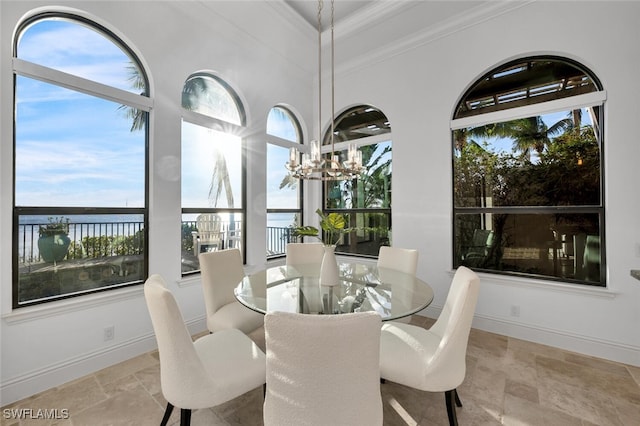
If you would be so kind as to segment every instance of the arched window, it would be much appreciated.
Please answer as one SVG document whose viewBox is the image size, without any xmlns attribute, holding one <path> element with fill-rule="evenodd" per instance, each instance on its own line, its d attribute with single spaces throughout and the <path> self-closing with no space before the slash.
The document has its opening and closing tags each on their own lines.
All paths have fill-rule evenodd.
<svg viewBox="0 0 640 426">
<path fill-rule="evenodd" d="M 245 197 L 244 192 L 245 169 L 241 134 L 245 121 L 244 109 L 235 91 L 223 80 L 211 73 L 195 73 L 186 80 L 182 93 L 183 122 L 182 129 L 182 273 L 186 274 L 199 271 L 198 254 L 205 251 L 238 248 L 244 252 Z"/>
<path fill-rule="evenodd" d="M 452 125 L 454 222 L 453 266 L 466 265 L 475 269 L 507 274 L 522 275 L 601 286 L 605 286 L 605 232 L 602 158 L 603 154 L 603 105 L 606 95 L 595 75 L 582 65 L 566 58 L 539 56 L 515 60 L 493 69 L 472 85 L 462 97 L 456 109 Z"/>
<path fill-rule="evenodd" d="M 341 181 L 329 181 L 324 183 L 324 211 L 343 213 L 349 217 L 349 226 L 369 229 L 355 232 L 344 237 L 342 242 L 336 248 L 337 252 L 377 257 L 380 245 L 391 245 L 391 200 L 392 154 L 391 128 L 388 119 L 380 110 L 368 105 L 359 105 L 348 109 L 336 117 L 334 124 L 334 143 L 336 152 L 342 161 L 346 160 L 349 142 L 355 142 L 363 154 L 363 164 L 368 170 L 355 180 Z M 331 129 L 324 134 L 323 146 L 327 149 L 331 146 Z"/>
<path fill-rule="evenodd" d="M 147 149 L 147 121 L 151 104 L 148 81 L 140 61 L 129 47 L 110 30 L 85 18 L 67 13 L 48 12 L 30 18 L 19 25 L 14 42 L 15 112 L 15 159 L 13 249 L 14 284 L 13 308 L 144 282 L 147 275 Z"/>
<path fill-rule="evenodd" d="M 289 155 L 289 148 L 302 143 L 301 127 L 295 115 L 289 108 L 279 105 L 272 108 L 269 112 L 267 119 L 267 177 L 266 181 L 267 207 L 267 258 L 271 258 L 285 255 L 286 244 L 294 239 L 290 234 L 291 228 L 300 225 L 302 214 L 301 204 L 302 192 L 302 187 L 297 179 L 292 178 L 284 167 Z"/>
</svg>

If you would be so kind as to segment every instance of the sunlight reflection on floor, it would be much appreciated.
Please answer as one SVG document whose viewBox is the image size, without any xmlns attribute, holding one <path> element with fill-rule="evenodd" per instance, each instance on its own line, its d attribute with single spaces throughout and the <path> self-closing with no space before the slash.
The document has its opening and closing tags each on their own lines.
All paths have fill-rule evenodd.
<svg viewBox="0 0 640 426">
<path fill-rule="evenodd" d="M 411 417 L 411 416 L 402 406 L 395 398 L 391 397 L 387 401 L 392 408 L 397 412 L 401 419 L 405 421 L 406 425 L 413 426 L 417 426 L 417 421 Z"/>
</svg>

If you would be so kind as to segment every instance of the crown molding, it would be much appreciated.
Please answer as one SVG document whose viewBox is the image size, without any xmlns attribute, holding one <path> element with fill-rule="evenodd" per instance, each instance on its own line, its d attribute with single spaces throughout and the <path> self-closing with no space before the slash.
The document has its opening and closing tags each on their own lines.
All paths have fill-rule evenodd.
<svg viewBox="0 0 640 426">
<path fill-rule="evenodd" d="M 364 7 L 353 14 L 349 15 L 335 24 L 335 34 L 334 38 L 338 40 L 342 38 L 358 32 L 364 28 L 373 26 L 379 22 L 386 20 L 389 16 L 401 13 L 417 5 L 416 1 L 376 1 Z M 323 34 L 329 32 L 331 29 L 324 29 Z"/>
<path fill-rule="evenodd" d="M 443 21 L 437 25 L 431 26 L 403 38 L 393 41 L 375 50 L 371 50 L 362 55 L 341 63 L 336 69 L 336 73 L 340 74 L 358 70 L 362 68 L 388 59 L 439 39 L 467 29 L 534 3 L 539 0 L 525 0 L 521 1 L 505 0 L 498 1 L 488 1 Z M 401 8 L 389 8 L 398 13 Z M 384 15 L 377 18 L 383 19 Z"/>
<path fill-rule="evenodd" d="M 317 35 L 317 29 L 309 23 L 288 4 L 283 0 L 270 0 L 265 2 L 274 9 L 279 15 L 283 17 L 287 24 L 289 25 L 298 32 L 303 34 L 310 39 L 314 39 Z"/>
<path fill-rule="evenodd" d="M 416 5 L 417 1 L 375 1 L 354 13 L 335 23 L 334 29 L 335 34 L 334 36 L 335 40 L 341 39 L 357 32 L 364 28 L 369 27 L 388 18 L 391 15 L 400 13 Z M 317 27 L 309 23 L 284 0 L 270 0 L 266 2 L 273 8 L 296 30 L 305 34 L 311 39 L 317 39 Z M 329 33 L 331 28 L 327 27 L 322 32 L 322 45 L 330 44 Z"/>
</svg>

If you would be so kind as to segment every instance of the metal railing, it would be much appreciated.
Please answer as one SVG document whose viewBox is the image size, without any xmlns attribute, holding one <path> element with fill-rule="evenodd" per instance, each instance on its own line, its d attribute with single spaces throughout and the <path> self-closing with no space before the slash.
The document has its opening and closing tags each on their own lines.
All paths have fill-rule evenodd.
<svg viewBox="0 0 640 426">
<path fill-rule="evenodd" d="M 69 223 L 67 235 L 71 241 L 65 260 L 69 260 L 110 256 L 121 256 L 141 254 L 143 250 L 143 239 L 140 234 L 144 229 L 144 222 L 136 222 L 76 223 Z M 38 247 L 39 231 L 47 223 L 38 223 L 34 224 L 20 224 L 18 230 L 18 264 L 23 265 L 44 262 L 42 258 Z M 290 227 L 269 227 L 267 229 L 267 257 L 285 255 L 286 244 L 295 240 Z M 183 250 L 192 251 L 191 240 L 191 230 L 197 230 L 195 221 L 182 221 L 182 230 L 188 230 L 188 235 L 183 236 Z M 238 222 L 233 224 L 229 223 L 223 223 L 223 229 L 240 229 L 241 224 Z"/>
<path fill-rule="evenodd" d="M 66 234 L 71 241 L 65 258 L 67 260 L 113 256 L 137 255 L 143 253 L 144 239 L 141 234 L 144 229 L 144 223 L 137 221 L 130 222 L 109 222 L 103 223 L 89 222 L 67 223 L 68 230 Z M 40 227 L 46 227 L 46 223 L 35 224 L 21 224 L 18 228 L 19 239 L 18 244 L 18 262 L 23 265 L 43 262 L 38 245 Z"/>
<path fill-rule="evenodd" d="M 292 229 L 289 227 L 271 227 L 267 226 L 267 257 L 272 257 L 286 254 L 286 245 L 290 242 L 296 241 L 292 234 Z"/>
</svg>

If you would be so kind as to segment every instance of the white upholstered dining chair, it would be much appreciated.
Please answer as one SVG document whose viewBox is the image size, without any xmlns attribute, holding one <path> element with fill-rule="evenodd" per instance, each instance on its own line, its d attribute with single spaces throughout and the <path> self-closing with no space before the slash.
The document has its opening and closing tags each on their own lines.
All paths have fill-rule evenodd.
<svg viewBox="0 0 640 426">
<path fill-rule="evenodd" d="M 369 426 L 382 425 L 382 403 L 379 378 L 379 357 L 381 318 L 376 312 L 369 312 L 334 315 L 308 315 L 295 313 L 273 312 L 265 315 L 265 330 L 267 365 L 266 393 L 263 411 L 264 426 L 294 425 L 299 426 Z"/>
<path fill-rule="evenodd" d="M 293 266 L 304 264 L 321 264 L 324 254 L 324 247 L 322 243 L 288 243 L 286 249 L 286 265 Z"/>
<path fill-rule="evenodd" d="M 240 304 L 235 298 L 234 289 L 245 276 L 241 255 L 239 249 L 228 249 L 212 252 L 200 253 L 199 258 L 207 320 L 207 327 L 210 332 L 214 333 L 221 330 L 232 328 L 236 328 L 246 334 L 250 333 L 263 326 L 264 316 Z"/>
<path fill-rule="evenodd" d="M 463 382 L 466 372 L 466 354 L 469 334 L 479 292 L 479 278 L 474 272 L 462 265 L 456 271 L 442 311 L 436 322 L 429 330 L 408 324 L 389 322 L 382 325 L 380 353 L 380 370 L 381 378 L 423 391 L 438 392 L 445 392 L 445 400 L 450 425 L 457 425 L 456 406 L 462 407 L 456 388 Z"/>
<path fill-rule="evenodd" d="M 396 270 L 410 274 L 416 275 L 418 258 L 418 251 L 414 249 L 410 249 L 386 246 L 380 246 L 377 264 L 378 267 L 383 267 Z"/>
<path fill-rule="evenodd" d="M 207 335 L 193 341 L 186 327 L 181 313 L 173 295 L 167 288 L 162 278 L 156 274 L 148 278 L 144 286 L 144 294 L 157 340 L 160 362 L 161 386 L 162 392 L 168 403 L 160 426 L 166 425 L 175 406 L 181 409 L 180 424 L 186 426 L 190 424 L 191 410 L 217 406 L 265 384 L 265 356 L 258 346 L 239 330 L 230 329 Z"/>
<path fill-rule="evenodd" d="M 377 264 L 376 266 L 396 270 L 416 276 L 418 257 L 418 251 L 414 249 L 410 249 L 386 246 L 380 246 Z M 396 322 L 409 323 L 411 319 L 410 315 L 402 318 L 395 319 Z M 397 301 L 400 303 L 403 301 Z"/>
</svg>

